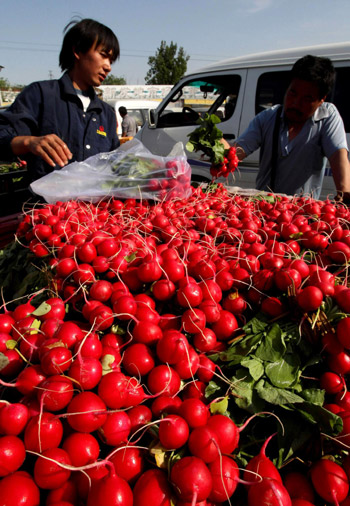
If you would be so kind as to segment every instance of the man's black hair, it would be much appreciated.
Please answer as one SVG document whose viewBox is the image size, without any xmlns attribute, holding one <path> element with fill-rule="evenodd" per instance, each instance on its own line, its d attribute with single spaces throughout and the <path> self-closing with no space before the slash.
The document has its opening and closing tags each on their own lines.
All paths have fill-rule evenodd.
<svg viewBox="0 0 350 506">
<path fill-rule="evenodd" d="M 118 110 L 121 116 L 124 115 L 128 114 L 127 113 L 127 111 L 126 107 L 122 106 L 120 106 Z"/>
<path fill-rule="evenodd" d="M 334 85 L 335 79 L 335 70 L 330 58 L 320 57 L 311 55 L 307 55 L 296 61 L 291 71 L 291 79 L 300 79 L 306 81 L 315 83 L 318 87 L 319 93 L 319 99 L 326 97 L 331 91 Z"/>
<path fill-rule="evenodd" d="M 111 56 L 113 61 L 119 58 L 120 52 L 119 42 L 116 36 L 110 28 L 92 19 L 85 18 L 79 21 L 72 21 L 65 27 L 64 32 L 65 33 L 59 57 L 59 65 L 63 71 L 72 69 L 75 62 L 74 52 L 86 53 L 89 49 L 95 45 L 97 47 L 101 45 Z"/>
</svg>

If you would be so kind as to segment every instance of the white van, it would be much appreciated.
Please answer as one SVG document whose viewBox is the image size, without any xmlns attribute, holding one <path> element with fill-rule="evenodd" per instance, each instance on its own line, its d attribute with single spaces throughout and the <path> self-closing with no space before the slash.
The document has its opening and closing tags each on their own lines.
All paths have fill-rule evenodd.
<svg viewBox="0 0 350 506">
<path fill-rule="evenodd" d="M 117 120 L 117 133 L 120 138 L 122 131 L 122 119 L 119 113 L 119 107 L 124 106 L 127 110 L 129 115 L 135 119 L 138 129 L 139 130 L 145 123 L 148 117 L 148 111 L 158 106 L 160 102 L 155 100 L 148 100 L 128 99 L 122 100 L 114 99 L 110 99 L 105 102 L 112 106 L 115 111 Z"/>
<path fill-rule="evenodd" d="M 234 141 L 246 128 L 257 113 L 275 104 L 282 103 L 289 77 L 288 72 L 296 60 L 307 54 L 326 56 L 332 60 L 337 72 L 335 88 L 327 100 L 335 103 L 343 118 L 350 147 L 350 116 L 349 97 L 350 69 L 350 42 L 307 47 L 256 54 L 226 60 L 210 65 L 182 78 L 154 111 L 150 111 L 150 117 L 137 136 L 153 154 L 166 155 L 177 141 L 182 141 L 185 146 L 190 132 L 197 128 L 198 115 L 204 112 L 217 113 L 222 117 L 222 122 L 217 125 L 228 141 Z M 230 184 L 244 188 L 254 188 L 259 160 L 259 153 L 255 152 L 239 164 L 239 173 L 235 173 L 235 180 L 229 180 Z M 209 172 L 209 164 L 201 159 L 202 152 L 194 153 L 186 152 L 192 168 L 192 181 L 207 181 L 211 179 Z M 321 198 L 334 193 L 334 183 L 328 168 L 322 191 Z"/>
</svg>

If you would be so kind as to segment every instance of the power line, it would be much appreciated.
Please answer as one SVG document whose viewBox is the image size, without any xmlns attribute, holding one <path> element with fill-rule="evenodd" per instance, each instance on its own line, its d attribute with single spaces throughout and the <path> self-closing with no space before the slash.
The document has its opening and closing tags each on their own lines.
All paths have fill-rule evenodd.
<svg viewBox="0 0 350 506">
<path fill-rule="evenodd" d="M 50 46 L 57 47 L 57 50 L 46 48 L 48 47 L 38 48 L 30 48 L 26 46 L 30 45 L 34 46 L 42 44 L 41 43 L 29 43 L 6 41 L 0 41 L 0 49 L 6 50 L 42 52 L 48 52 L 57 53 L 61 47 L 56 44 L 43 44 L 45 46 Z M 132 50 L 132 52 L 125 52 L 121 51 L 121 57 L 144 58 L 154 55 L 154 51 L 146 50 Z M 222 59 L 225 57 L 222 55 L 207 55 L 199 53 L 193 53 L 193 56 L 189 56 L 192 61 L 217 61 L 218 59 Z M 14 47 L 1 45 L 2 44 L 25 44 L 25 46 Z M 136 52 L 147 53 L 146 55 L 136 54 Z M 198 58 L 195 56 L 200 56 L 203 58 Z"/>
</svg>

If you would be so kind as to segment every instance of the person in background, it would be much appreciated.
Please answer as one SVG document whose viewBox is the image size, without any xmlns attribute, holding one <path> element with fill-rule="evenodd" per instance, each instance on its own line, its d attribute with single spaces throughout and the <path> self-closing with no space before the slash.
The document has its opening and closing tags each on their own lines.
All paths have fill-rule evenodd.
<svg viewBox="0 0 350 506">
<path fill-rule="evenodd" d="M 328 58 L 306 55 L 295 63 L 291 71 L 290 83 L 285 94 L 283 105 L 276 105 L 258 114 L 235 142 L 238 158 L 242 160 L 260 147 L 260 161 L 256 184 L 256 189 L 288 194 L 307 194 L 318 200 L 320 196 L 327 160 L 330 164 L 337 192 L 336 200 L 341 200 L 350 205 L 350 170 L 346 137 L 343 122 L 337 109 L 332 103 L 325 102 L 334 84 L 335 72 L 332 62 Z M 227 141 L 223 140 L 225 146 L 229 147 Z"/>
<path fill-rule="evenodd" d="M 124 106 L 120 106 L 118 110 L 120 115 L 122 118 L 122 137 L 133 137 L 136 135 L 137 131 L 137 126 L 136 122 L 134 118 L 128 114 L 127 110 Z"/>
<path fill-rule="evenodd" d="M 83 160 L 98 153 L 112 151 L 120 145 L 116 130 L 116 119 L 114 109 L 98 98 L 94 89 L 102 83 L 111 70 L 112 63 L 119 58 L 120 51 L 118 39 L 111 29 L 92 19 L 82 19 L 68 24 L 64 30 L 64 37 L 59 57 L 59 63 L 63 73 L 60 79 L 34 82 L 26 87 L 7 110 L 0 115 L 0 159 L 12 161 L 19 157 L 26 160 L 31 180 L 35 180 L 54 170 L 60 169 L 70 162 Z"/>
</svg>

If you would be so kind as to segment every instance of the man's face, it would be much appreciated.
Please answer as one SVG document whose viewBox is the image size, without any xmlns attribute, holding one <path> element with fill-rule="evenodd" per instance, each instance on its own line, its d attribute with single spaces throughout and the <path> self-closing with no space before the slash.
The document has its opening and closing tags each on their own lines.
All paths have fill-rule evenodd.
<svg viewBox="0 0 350 506">
<path fill-rule="evenodd" d="M 284 110 L 287 120 L 292 123 L 305 123 L 314 113 L 319 106 L 324 102 L 325 97 L 320 100 L 318 86 L 311 82 L 298 79 L 293 79 L 290 84 L 286 92 L 284 99 Z"/>
<path fill-rule="evenodd" d="M 102 46 L 93 45 L 86 53 L 75 53 L 76 59 L 74 68 L 74 72 L 78 77 L 81 89 L 86 89 L 92 86 L 100 86 L 111 70 L 111 65 L 113 62 L 111 51 L 109 52 Z"/>
</svg>

